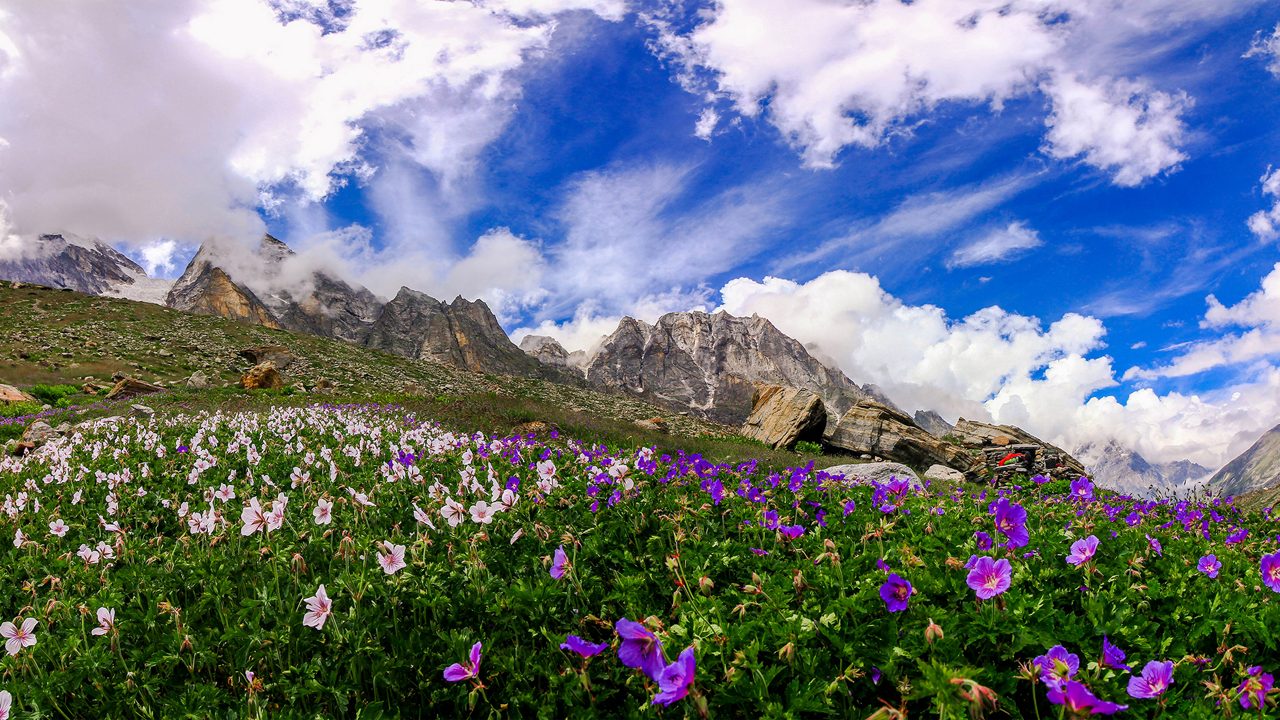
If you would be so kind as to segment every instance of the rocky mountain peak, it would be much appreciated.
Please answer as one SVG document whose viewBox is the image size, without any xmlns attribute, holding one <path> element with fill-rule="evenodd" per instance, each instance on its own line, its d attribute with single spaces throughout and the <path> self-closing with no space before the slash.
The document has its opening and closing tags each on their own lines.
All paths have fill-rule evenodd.
<svg viewBox="0 0 1280 720">
<path fill-rule="evenodd" d="M 1210 478 L 1208 482 L 1210 487 L 1226 495 L 1237 495 L 1280 486 L 1280 425 L 1277 425 L 1263 435 L 1247 450 L 1228 463 Z"/>
<path fill-rule="evenodd" d="M 563 366 L 567 364 L 568 352 L 560 343 L 553 338 L 547 336 L 533 335 L 527 335 L 522 340 L 519 346 L 521 350 L 543 363 L 548 365 Z"/>
<path fill-rule="evenodd" d="M 65 234 L 47 234 L 21 238 L 18 252 L 0 256 L 0 279 L 23 282 L 58 288 L 65 288 L 88 294 L 105 294 L 112 293 L 146 278 L 146 272 L 136 263 L 101 240 Z"/>
</svg>

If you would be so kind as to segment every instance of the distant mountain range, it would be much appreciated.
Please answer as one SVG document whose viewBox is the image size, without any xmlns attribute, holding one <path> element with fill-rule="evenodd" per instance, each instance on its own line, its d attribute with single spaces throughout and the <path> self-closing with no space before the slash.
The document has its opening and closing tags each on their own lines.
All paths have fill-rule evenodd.
<svg viewBox="0 0 1280 720">
<path fill-rule="evenodd" d="M 97 239 L 51 234 L 31 238 L 20 256 L 0 258 L 0 278 L 163 304 L 177 309 L 328 337 L 411 357 L 432 360 L 479 372 L 536 377 L 609 389 L 727 424 L 741 424 L 750 412 L 756 384 L 779 385 L 812 391 L 821 397 L 830 426 L 859 401 L 870 400 L 897 409 L 875 385 L 861 385 L 814 357 L 801 343 L 781 332 L 765 318 L 691 312 L 668 313 L 652 325 L 628 316 L 592 350 L 569 352 L 550 337 L 526 336 L 517 348 L 484 301 L 458 297 L 446 303 L 406 286 L 388 301 L 325 270 L 307 269 L 287 245 L 268 234 L 249 255 L 203 246 L 175 282 L 153 279 L 135 262 Z M 1139 496 L 1202 485 L 1229 495 L 1280 486 L 1280 425 L 1210 478 L 1210 469 L 1185 460 L 1155 465 L 1115 441 L 1078 447 L 1075 454 L 1101 485 Z M 951 434 L 953 427 L 934 411 L 916 411 L 912 423 L 938 438 Z"/>
</svg>

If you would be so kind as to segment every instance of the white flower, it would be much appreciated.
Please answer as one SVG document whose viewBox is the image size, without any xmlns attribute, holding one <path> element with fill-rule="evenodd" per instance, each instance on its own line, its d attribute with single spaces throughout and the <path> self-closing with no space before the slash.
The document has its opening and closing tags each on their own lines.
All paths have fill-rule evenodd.
<svg viewBox="0 0 1280 720">
<path fill-rule="evenodd" d="M 384 572 L 390 575 L 407 566 L 404 558 L 406 547 L 402 545 L 396 545 L 386 541 L 383 546 L 387 553 L 378 553 L 378 561 Z"/>
<path fill-rule="evenodd" d="M 99 626 L 93 629 L 90 633 L 96 636 L 103 636 L 108 634 L 114 629 L 115 613 L 114 609 L 110 609 L 103 607 L 97 608 L 96 615 L 98 620 Z"/>
<path fill-rule="evenodd" d="M 66 535 L 69 528 L 61 519 L 57 519 L 49 524 L 50 533 L 60 538 Z"/>
<path fill-rule="evenodd" d="M 319 525 L 326 525 L 331 523 L 332 519 L 332 514 L 331 514 L 333 503 L 323 498 L 319 498 L 316 506 L 313 511 L 314 522 Z"/>
<path fill-rule="evenodd" d="M 442 516 L 448 523 L 452 527 L 456 527 L 463 521 L 465 513 L 465 508 L 462 504 L 451 498 L 447 498 L 440 512 Z"/>
<path fill-rule="evenodd" d="M 480 524 L 490 524 L 495 514 L 501 509 L 500 506 L 492 506 L 485 501 L 478 501 L 469 510 L 473 522 Z"/>
<path fill-rule="evenodd" d="M 304 626 L 312 627 L 318 630 L 322 629 L 325 622 L 332 611 L 332 602 L 326 593 L 325 586 L 321 583 L 315 595 L 304 599 L 307 609 L 303 622 Z"/>
<path fill-rule="evenodd" d="M 37 642 L 34 631 L 38 621 L 34 618 L 28 618 L 21 621 L 20 627 L 11 621 L 0 624 L 0 637 L 4 637 L 6 651 L 11 656 L 17 655 L 23 648 L 34 646 Z"/>
</svg>

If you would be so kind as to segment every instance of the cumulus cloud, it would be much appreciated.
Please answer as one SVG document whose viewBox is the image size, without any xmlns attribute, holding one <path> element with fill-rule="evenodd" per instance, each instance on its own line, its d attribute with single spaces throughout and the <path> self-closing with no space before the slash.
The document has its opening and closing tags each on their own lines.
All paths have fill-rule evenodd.
<svg viewBox="0 0 1280 720">
<path fill-rule="evenodd" d="M 947 262 L 948 267 L 959 268 L 989 264 L 1018 255 L 1043 244 L 1037 231 L 1026 226 L 1023 222 L 1015 221 L 1003 228 L 992 231 L 955 250 Z"/>
<path fill-rule="evenodd" d="M 1049 130 L 1045 140 L 1045 152 L 1057 159 L 1081 158 L 1084 163 L 1111 173 L 1116 185 L 1130 187 L 1177 167 L 1187 156 L 1179 148 L 1185 141 L 1186 129 L 1181 117 L 1191 101 L 1185 93 L 1172 94 L 1153 90 L 1137 82 L 1126 80 L 1105 80 L 1089 83 L 1068 75 L 1061 75 L 1045 86 L 1054 110 L 1046 121 Z"/>
<path fill-rule="evenodd" d="M 805 283 L 772 277 L 757 281 L 740 277 L 721 289 L 722 309 L 737 315 L 759 314 L 861 383 L 870 382 L 881 386 L 894 401 L 910 409 L 934 409 L 953 422 L 961 416 L 1017 425 L 1071 449 L 1089 441 L 1121 440 L 1157 463 L 1187 458 L 1215 468 L 1239 452 L 1272 424 L 1280 407 L 1280 371 L 1270 371 L 1208 397 L 1140 389 L 1122 400 L 1098 394 L 1118 385 L 1111 358 L 1101 353 L 1106 329 L 1099 319 L 1069 312 L 1047 326 L 1037 319 L 990 306 L 958 320 L 932 305 L 910 305 L 884 291 L 874 276 L 834 270 Z"/>
<path fill-rule="evenodd" d="M 1140 40 L 1155 36 L 1151 46 L 1166 49 L 1177 44 L 1164 38 L 1235 13 L 1255 0 L 1232 0 L 1196 8 L 1171 0 L 1137 4 L 1098 0 L 1067 3 L 1054 0 L 950 0 L 835 2 L 828 0 L 721 0 L 708 6 L 673 1 L 644 17 L 656 31 L 653 49 L 677 68 L 677 77 L 688 90 L 744 117 L 761 118 L 775 126 L 811 168 L 832 167 L 847 146 L 874 147 L 926 120 L 942 104 L 986 106 L 998 113 L 1008 99 L 1043 91 L 1053 104 L 1045 150 L 1054 158 L 1077 158 L 1110 174 L 1117 185 L 1131 186 L 1177 168 L 1187 136 L 1180 118 L 1191 100 L 1183 93 L 1155 90 L 1133 79 L 1107 77 L 1109 73 L 1140 72 L 1139 61 L 1156 51 L 1139 47 Z"/>
<path fill-rule="evenodd" d="M 1274 169 L 1269 167 L 1260 180 L 1262 196 L 1273 203 L 1269 209 L 1258 211 L 1249 217 L 1247 224 L 1251 232 L 1261 240 L 1270 241 L 1280 237 L 1280 168 Z"/>
<path fill-rule="evenodd" d="M 555 27 L 554 12 L 579 9 L 621 18 L 622 0 L 558 0 L 551 4 L 514 0 L 486 3 L 418 2 L 414 0 L 338 4 L 287 0 L 141 0 L 124 13 L 112 5 L 60 0 L 14 0 L 0 14 L 0 186 L 4 186 L 16 233 L 74 232 L 144 245 L 161 237 L 194 243 L 211 236 L 256 237 L 265 229 L 256 210 L 323 199 L 344 182 L 369 180 L 384 153 L 430 171 L 446 189 L 467 174 L 476 154 L 503 127 L 521 90 L 516 74 L 529 58 L 545 51 Z M 393 141 L 375 143 L 372 128 Z"/>
</svg>

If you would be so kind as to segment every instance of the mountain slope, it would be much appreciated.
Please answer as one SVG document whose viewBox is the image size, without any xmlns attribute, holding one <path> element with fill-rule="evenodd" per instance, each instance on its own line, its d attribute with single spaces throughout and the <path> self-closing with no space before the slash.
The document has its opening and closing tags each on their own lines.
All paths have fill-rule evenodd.
<svg viewBox="0 0 1280 720">
<path fill-rule="evenodd" d="M 231 319 L 272 328 L 280 328 L 279 321 L 267 306 L 247 287 L 236 282 L 218 265 L 216 255 L 206 248 L 202 247 L 170 290 L 164 302 L 167 306 L 182 311 Z"/>
<path fill-rule="evenodd" d="M 1240 495 L 1280 485 L 1280 424 L 1266 433 L 1253 445 L 1214 474 L 1209 481 L 1209 486 L 1225 495 Z"/>
<path fill-rule="evenodd" d="M 51 234 L 21 239 L 21 249 L 16 255 L 0 257 L 0 279 L 30 283 L 51 287 L 69 289 L 88 294 L 116 294 L 146 278 L 144 269 L 113 248 L 99 240 L 59 234 Z"/>
<path fill-rule="evenodd" d="M 717 313 L 687 312 L 665 314 L 652 326 L 632 318 L 624 318 L 615 331 L 601 343 L 585 369 L 589 384 L 622 390 L 670 407 L 686 408 L 705 417 L 729 424 L 741 424 L 750 413 L 755 382 L 812 390 L 822 397 L 830 418 L 842 413 L 869 394 L 846 377 L 817 360 L 799 342 L 779 331 L 772 323 L 762 317 L 739 318 L 722 311 Z"/>
</svg>

